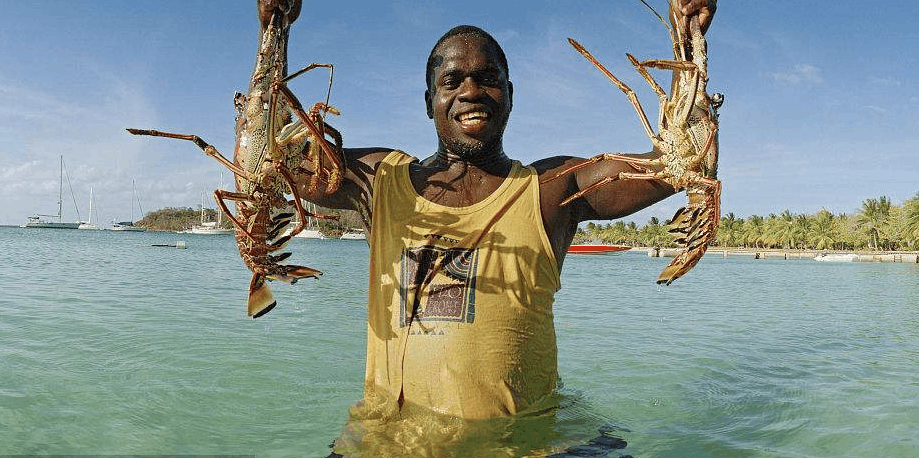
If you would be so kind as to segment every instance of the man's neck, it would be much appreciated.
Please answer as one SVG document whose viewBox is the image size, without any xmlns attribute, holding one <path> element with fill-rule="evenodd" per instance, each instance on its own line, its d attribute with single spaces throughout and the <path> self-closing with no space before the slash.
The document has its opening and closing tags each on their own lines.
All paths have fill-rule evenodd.
<svg viewBox="0 0 919 458">
<path fill-rule="evenodd" d="M 459 207 L 471 205 L 482 200 L 496 190 L 509 175 L 514 163 L 501 150 L 481 155 L 462 155 L 452 154 L 442 149 L 434 155 L 426 159 L 416 166 L 409 169 L 412 183 L 417 193 L 430 201 L 447 206 Z"/>
<path fill-rule="evenodd" d="M 452 170 L 457 171 L 466 171 L 470 169 L 477 169 L 489 174 L 497 176 L 505 177 L 510 170 L 513 162 L 504 152 L 502 148 L 498 148 L 488 152 L 482 152 L 478 154 L 457 154 L 441 146 L 435 154 L 422 161 L 421 165 L 426 168 L 444 171 Z"/>
</svg>

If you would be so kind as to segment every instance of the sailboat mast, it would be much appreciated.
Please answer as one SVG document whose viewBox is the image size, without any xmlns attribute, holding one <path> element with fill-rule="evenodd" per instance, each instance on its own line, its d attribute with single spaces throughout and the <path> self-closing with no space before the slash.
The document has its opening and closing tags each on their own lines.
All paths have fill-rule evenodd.
<svg viewBox="0 0 919 458">
<path fill-rule="evenodd" d="M 135 199 L 137 200 L 137 204 L 142 218 L 145 216 L 143 210 L 141 202 L 138 195 L 136 193 L 136 188 L 135 186 L 134 191 Z M 132 180 L 132 187 L 134 187 L 133 178 Z"/>
<path fill-rule="evenodd" d="M 136 192 L 135 179 L 132 178 L 132 185 L 131 214 L 131 221 L 133 224 L 134 220 L 134 207 L 135 199 L 137 199 Z M 139 199 L 138 201 L 138 206 L 139 204 Z"/>
<path fill-rule="evenodd" d="M 220 208 L 216 208 L 217 218 L 217 222 L 216 227 L 221 229 L 222 225 L 222 215 L 223 213 Z M 218 186 L 218 188 L 222 189 L 223 183 L 223 174 L 221 171 L 220 176 L 220 182 Z"/>
<path fill-rule="evenodd" d="M 60 157 L 60 166 L 59 189 L 59 193 L 58 210 L 57 217 L 59 221 L 62 221 L 62 198 L 63 176 L 63 154 Z"/>
</svg>

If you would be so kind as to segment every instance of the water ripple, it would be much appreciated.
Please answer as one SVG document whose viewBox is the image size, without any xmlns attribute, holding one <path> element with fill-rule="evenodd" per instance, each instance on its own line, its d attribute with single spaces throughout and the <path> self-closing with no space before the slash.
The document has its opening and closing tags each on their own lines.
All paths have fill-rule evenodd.
<svg viewBox="0 0 919 458">
<path fill-rule="evenodd" d="M 248 275 L 231 238 L 157 233 L 128 234 L 0 228 L 0 252 L 6 253 L 0 276 L 6 294 L 0 298 L 0 441 L 6 454 L 209 454 L 226 452 L 264 456 L 325 456 L 348 419 L 348 407 L 361 397 L 366 326 L 367 247 L 363 243 L 293 240 L 294 260 L 326 271 L 319 280 L 272 286 L 280 305 L 257 322 L 244 317 Z M 615 256 L 568 257 L 555 309 L 560 371 L 565 386 L 553 433 L 561 446 L 572 446 L 612 423 L 630 446 L 620 454 L 654 457 L 916 456 L 919 421 L 919 308 L 919 270 L 913 265 L 869 263 L 842 265 L 797 261 L 707 257 L 691 273 L 669 287 L 659 289 L 652 281 L 668 260 L 627 253 Z M 187 250 L 150 246 L 185 239 Z M 516 453 L 513 445 L 496 439 L 492 448 Z M 542 419 L 527 419 L 517 424 L 542 425 Z"/>
</svg>

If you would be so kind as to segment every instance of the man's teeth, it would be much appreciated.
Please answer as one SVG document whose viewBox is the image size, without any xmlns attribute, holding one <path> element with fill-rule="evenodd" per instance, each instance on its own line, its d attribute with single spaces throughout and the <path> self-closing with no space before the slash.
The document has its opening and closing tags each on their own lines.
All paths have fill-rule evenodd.
<svg viewBox="0 0 919 458">
<path fill-rule="evenodd" d="M 480 112 L 472 112 L 463 114 L 459 116 L 459 121 L 462 122 L 479 119 L 480 120 L 484 120 L 488 118 L 488 114 L 484 112 L 478 111 Z"/>
</svg>

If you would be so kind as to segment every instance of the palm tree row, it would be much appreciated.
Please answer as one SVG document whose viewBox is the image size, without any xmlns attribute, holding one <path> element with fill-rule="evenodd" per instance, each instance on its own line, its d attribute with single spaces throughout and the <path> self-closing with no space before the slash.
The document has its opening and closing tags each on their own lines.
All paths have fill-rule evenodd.
<svg viewBox="0 0 919 458">
<path fill-rule="evenodd" d="M 912 198 L 907 200 L 900 206 L 896 206 L 885 196 L 865 200 L 856 214 L 835 214 L 823 209 L 814 214 L 795 214 L 788 210 L 766 216 L 753 215 L 742 219 L 732 213 L 722 216 L 715 246 L 772 249 L 857 250 L 881 250 L 886 251 L 919 249 L 919 192 Z M 651 218 L 646 225 L 639 227 L 634 223 L 615 222 L 603 225 L 591 222 L 578 230 L 576 241 L 596 241 L 634 246 L 675 246 L 665 225 L 656 218 Z"/>
</svg>

